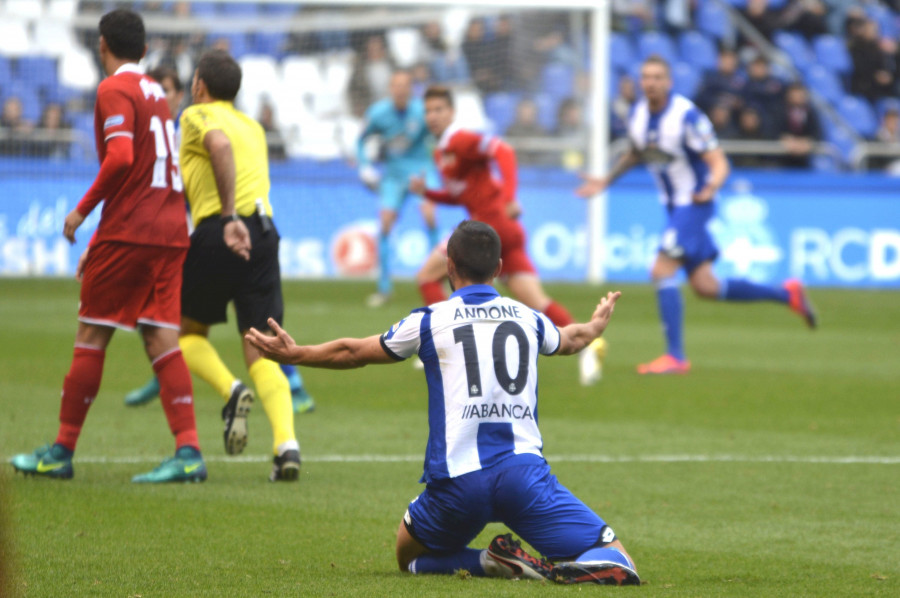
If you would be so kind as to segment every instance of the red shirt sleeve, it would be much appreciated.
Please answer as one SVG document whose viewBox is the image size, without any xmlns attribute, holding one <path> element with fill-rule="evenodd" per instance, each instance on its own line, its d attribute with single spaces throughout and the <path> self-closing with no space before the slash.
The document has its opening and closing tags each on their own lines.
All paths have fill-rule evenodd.
<svg viewBox="0 0 900 598">
<path fill-rule="evenodd" d="M 505 142 L 495 137 L 490 147 L 491 157 L 497 165 L 502 181 L 501 193 L 505 202 L 509 203 L 515 200 L 517 185 L 517 162 L 514 150 Z"/>
<path fill-rule="evenodd" d="M 92 185 L 76 207 L 77 211 L 84 216 L 89 215 L 99 202 L 104 199 L 116 189 L 134 161 L 132 139 L 122 136 L 114 136 L 107 142 L 104 153 L 105 155 L 101 164 L 100 170 Z"/>
</svg>

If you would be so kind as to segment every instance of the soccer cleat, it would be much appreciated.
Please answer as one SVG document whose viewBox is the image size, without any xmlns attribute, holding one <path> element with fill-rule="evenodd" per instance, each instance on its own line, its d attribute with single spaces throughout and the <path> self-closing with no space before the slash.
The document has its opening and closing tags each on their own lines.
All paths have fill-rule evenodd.
<svg viewBox="0 0 900 598">
<path fill-rule="evenodd" d="M 602 378 L 603 362 L 607 352 L 607 342 L 601 337 L 594 340 L 579 353 L 579 377 L 581 386 L 589 386 L 599 382 Z"/>
<path fill-rule="evenodd" d="M 292 389 L 292 396 L 293 412 L 299 414 L 311 412 L 315 410 L 315 401 L 302 385 L 296 389 Z"/>
<path fill-rule="evenodd" d="M 670 374 L 687 374 L 690 370 L 690 362 L 686 360 L 680 360 L 668 354 L 666 354 L 646 364 L 641 364 L 637 366 L 637 372 L 642 375 L 649 374 L 657 375 Z"/>
<path fill-rule="evenodd" d="M 254 399 L 251 391 L 238 380 L 234 385 L 229 399 L 222 411 L 222 418 L 224 422 L 224 441 L 226 453 L 232 455 L 240 454 L 246 446 L 248 434 L 247 417 Z"/>
<path fill-rule="evenodd" d="M 137 406 L 145 404 L 153 400 L 159 396 L 160 390 L 158 379 L 154 376 L 143 387 L 133 390 L 126 394 L 124 400 L 125 406 Z"/>
<path fill-rule="evenodd" d="M 366 305 L 371 308 L 379 308 L 385 306 L 390 300 L 392 296 L 388 293 L 377 292 L 367 297 Z"/>
<path fill-rule="evenodd" d="M 71 454 L 66 455 L 66 449 L 60 446 L 46 444 L 29 453 L 15 455 L 10 461 L 15 471 L 21 472 L 25 475 L 34 475 L 62 479 L 71 479 L 74 474 L 71 458 Z"/>
<path fill-rule="evenodd" d="M 161 464 L 148 473 L 136 475 L 132 479 L 132 483 L 159 483 L 182 482 L 204 482 L 207 478 L 207 470 L 199 451 L 191 447 L 181 447 L 176 452 L 175 456 L 164 460 Z"/>
<path fill-rule="evenodd" d="M 784 283 L 784 288 L 789 292 L 789 305 L 790 309 L 804 318 L 809 328 L 815 329 L 817 324 L 817 317 L 814 309 L 806 294 L 805 290 L 801 282 L 795 279 L 791 279 Z"/>
<path fill-rule="evenodd" d="M 497 565 L 496 569 L 489 564 L 488 567 L 499 576 L 516 579 L 521 578 L 542 580 L 553 579 L 552 574 L 554 568 L 545 558 L 537 559 L 521 548 L 520 542 L 514 539 L 511 534 L 497 535 L 492 541 L 487 550 L 487 555 L 492 564 Z"/>
<path fill-rule="evenodd" d="M 290 449 L 273 458 L 273 469 L 268 479 L 273 482 L 280 481 L 297 481 L 299 477 L 301 462 L 299 450 Z"/>
<path fill-rule="evenodd" d="M 634 570 L 620 563 L 612 561 L 590 561 L 586 562 L 566 562 L 558 563 L 553 567 L 552 578 L 555 583 L 566 584 L 593 583 L 603 585 L 640 585 L 640 578 Z"/>
</svg>

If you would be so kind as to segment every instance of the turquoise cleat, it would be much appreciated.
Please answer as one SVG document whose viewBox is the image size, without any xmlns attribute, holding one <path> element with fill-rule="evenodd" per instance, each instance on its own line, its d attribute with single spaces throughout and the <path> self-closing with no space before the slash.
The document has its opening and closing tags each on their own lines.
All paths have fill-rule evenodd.
<svg viewBox="0 0 900 598">
<path fill-rule="evenodd" d="M 175 456 L 164 460 L 161 464 L 148 473 L 137 475 L 132 478 L 132 483 L 158 483 L 181 482 L 204 482 L 207 478 L 207 469 L 199 451 L 191 447 L 181 447 L 176 452 Z"/>
<path fill-rule="evenodd" d="M 153 400 L 159 396 L 160 388 L 157 378 L 154 375 L 143 387 L 133 390 L 126 394 L 124 401 L 126 406 L 137 406 L 145 404 Z"/>
<path fill-rule="evenodd" d="M 71 479 L 74 474 L 71 457 L 71 453 L 61 446 L 45 444 L 29 454 L 19 454 L 14 456 L 10 462 L 16 471 L 21 472 L 25 475 L 34 475 L 62 479 Z"/>
<path fill-rule="evenodd" d="M 315 401 L 302 385 L 297 390 L 292 389 L 292 400 L 294 412 L 299 414 L 312 412 L 315 408 Z"/>
</svg>

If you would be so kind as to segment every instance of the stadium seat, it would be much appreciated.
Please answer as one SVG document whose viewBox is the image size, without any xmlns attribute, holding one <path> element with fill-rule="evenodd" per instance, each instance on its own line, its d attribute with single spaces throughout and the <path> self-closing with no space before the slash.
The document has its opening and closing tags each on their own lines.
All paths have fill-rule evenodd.
<svg viewBox="0 0 900 598">
<path fill-rule="evenodd" d="M 275 93 L 276 112 L 281 122 L 288 124 L 302 124 L 310 119 L 314 104 L 314 97 L 323 84 L 323 74 L 320 64 L 320 60 L 315 56 L 287 56 L 282 62 L 282 82 Z"/>
<path fill-rule="evenodd" d="M 47 16 L 59 19 L 70 19 L 75 16 L 77 12 L 78 0 L 48 0 L 46 11 Z"/>
<path fill-rule="evenodd" d="M 537 108 L 537 120 L 539 125 L 548 132 L 552 132 L 556 129 L 557 121 L 557 113 L 559 102 L 559 98 L 553 96 L 547 93 L 539 93 L 532 96 Z"/>
<path fill-rule="evenodd" d="M 845 95 L 844 89 L 842 84 L 835 74 L 825 67 L 819 64 L 815 64 L 808 69 L 805 74 L 806 85 L 810 90 L 819 94 L 832 104 L 837 104 Z"/>
<path fill-rule="evenodd" d="M 699 30 L 719 40 L 729 40 L 734 37 L 733 26 L 727 13 L 724 8 L 717 3 L 708 1 L 700 3 L 696 15 L 696 23 Z"/>
<path fill-rule="evenodd" d="M 826 116 L 820 119 L 825 129 L 825 139 L 835 147 L 840 155 L 845 165 L 851 166 L 856 163 L 857 153 L 857 142 L 846 128 L 834 123 Z"/>
<path fill-rule="evenodd" d="M 718 59 L 718 54 L 715 45 L 708 37 L 697 31 L 684 31 L 679 38 L 679 50 L 682 61 L 691 65 L 701 73 L 707 70 L 712 70 L 717 67 Z"/>
<path fill-rule="evenodd" d="M 47 19 L 35 22 L 34 27 L 34 46 L 41 54 L 50 56 L 61 57 L 78 45 L 73 33 L 72 29 L 67 23 L 62 20 Z"/>
<path fill-rule="evenodd" d="M 237 60 L 251 51 L 247 40 L 247 36 L 245 33 L 226 31 L 220 32 L 211 32 L 207 34 L 206 41 L 209 46 L 217 43 L 221 40 L 225 40 L 228 45 L 228 52 Z"/>
<path fill-rule="evenodd" d="M 92 55 L 87 49 L 75 48 L 60 59 L 59 72 L 59 83 L 80 90 L 94 90 L 99 82 L 99 73 Z"/>
<path fill-rule="evenodd" d="M 190 2 L 190 9 L 192 17 L 214 17 L 218 15 L 219 8 L 216 2 Z"/>
<path fill-rule="evenodd" d="M 838 113 L 843 117 L 858 134 L 867 139 L 874 138 L 878 125 L 875 113 L 870 104 L 865 99 L 855 96 L 848 95 L 841 99 L 837 106 Z"/>
<path fill-rule="evenodd" d="M 9 16 L 4 16 L 0 21 L 0 51 L 0 55 L 13 56 L 19 56 L 31 53 L 32 49 L 32 45 L 27 22 L 22 19 Z"/>
<path fill-rule="evenodd" d="M 778 31 L 773 35 L 773 40 L 776 46 L 783 51 L 797 68 L 802 71 L 806 71 L 814 62 L 812 51 L 804 38 L 798 34 L 786 31 Z"/>
<path fill-rule="evenodd" d="M 324 59 L 322 66 L 322 85 L 317 89 L 313 99 L 313 105 L 316 114 L 325 117 L 334 117 L 347 111 L 347 93 L 353 72 L 354 54 L 350 52 L 329 53 Z"/>
<path fill-rule="evenodd" d="M 344 50 L 350 47 L 350 38 L 346 30 L 325 30 L 316 32 L 316 37 L 322 51 Z"/>
<path fill-rule="evenodd" d="M 262 96 L 270 92 L 279 86 L 281 78 L 275 59 L 268 55 L 247 55 L 238 60 L 242 71 L 242 85 L 236 102 L 240 108 L 252 117 L 258 118 L 262 101 Z"/>
<path fill-rule="evenodd" d="M 27 81 L 32 85 L 43 90 L 51 89 L 58 85 L 57 63 L 56 59 L 43 56 L 35 56 L 34 55 L 20 57 L 17 62 L 17 66 L 16 70 L 18 79 Z"/>
<path fill-rule="evenodd" d="M 13 79 L 11 60 L 3 56 L 0 56 L 0 92 L 8 87 L 11 83 Z"/>
<path fill-rule="evenodd" d="M 627 72 L 630 66 L 635 60 L 635 52 L 632 44 L 629 38 L 625 34 L 614 32 L 610 36 L 610 44 L 609 48 L 611 65 L 613 69 L 619 72 Z"/>
<path fill-rule="evenodd" d="M 254 54 L 263 55 L 268 55 L 274 57 L 281 57 L 284 53 L 289 41 L 289 37 L 287 33 L 283 32 L 260 32 L 251 33 L 250 53 Z"/>
<path fill-rule="evenodd" d="M 517 106 L 520 98 L 515 94 L 507 92 L 499 92 L 487 95 L 484 100 L 484 108 L 487 118 L 493 123 L 494 131 L 498 134 L 504 134 L 505 132 L 515 119 Z"/>
<path fill-rule="evenodd" d="M 468 65 L 464 56 L 460 53 L 452 59 L 445 54 L 439 56 L 433 60 L 430 65 L 432 74 L 437 81 L 450 82 L 466 81 L 470 78 Z"/>
<path fill-rule="evenodd" d="M 844 40 L 836 36 L 825 34 L 815 38 L 812 45 L 815 57 L 817 63 L 842 75 L 850 73 L 853 67 L 852 61 L 846 46 Z"/>
<path fill-rule="evenodd" d="M 700 83 L 700 74 L 693 66 L 685 62 L 676 62 L 672 67 L 673 91 L 689 98 L 693 98 Z"/>
<path fill-rule="evenodd" d="M 20 17 L 30 19 L 40 19 L 43 15 L 43 3 L 35 0 L 6 0 L 5 5 L 5 11 L 6 15 Z"/>
<path fill-rule="evenodd" d="M 391 55 L 398 66 L 402 68 L 409 68 L 419 61 L 418 49 L 421 43 L 421 34 L 418 29 L 410 27 L 398 27 L 387 31 L 386 38 L 387 46 Z"/>
<path fill-rule="evenodd" d="M 254 17 L 258 15 L 260 11 L 260 5 L 256 2 L 227 2 L 222 4 L 221 11 L 225 16 L 234 18 L 245 17 Z"/>
<path fill-rule="evenodd" d="M 23 119 L 35 124 L 39 121 L 42 109 L 42 103 L 37 88 L 24 81 L 19 80 L 14 82 L 7 88 L 3 90 L 3 100 L 4 102 L 12 97 L 16 97 L 21 101 L 22 107 L 22 115 Z"/>
<path fill-rule="evenodd" d="M 294 4 L 271 2 L 262 4 L 262 9 L 265 14 L 271 16 L 276 16 L 280 18 L 286 18 L 292 16 L 302 8 Z"/>
<path fill-rule="evenodd" d="M 886 111 L 890 108 L 900 112 L 900 98 L 890 97 L 879 99 L 876 103 L 876 111 L 879 121 L 882 119 Z"/>
<path fill-rule="evenodd" d="M 867 14 L 870 18 L 878 23 L 880 31 L 882 37 L 894 38 L 895 40 L 900 34 L 900 23 L 898 23 L 898 16 L 887 7 L 881 4 L 872 3 L 868 3 L 865 9 Z"/>
<path fill-rule="evenodd" d="M 658 55 L 671 62 L 677 60 L 677 56 L 674 45 L 668 35 L 655 31 L 647 31 L 639 35 L 638 42 L 638 49 L 639 59 L 642 61 L 652 55 Z"/>
<path fill-rule="evenodd" d="M 570 65 L 558 62 L 549 62 L 543 68 L 541 74 L 541 85 L 540 89 L 560 100 L 569 97 L 574 93 L 575 75 L 574 68 Z"/>
</svg>

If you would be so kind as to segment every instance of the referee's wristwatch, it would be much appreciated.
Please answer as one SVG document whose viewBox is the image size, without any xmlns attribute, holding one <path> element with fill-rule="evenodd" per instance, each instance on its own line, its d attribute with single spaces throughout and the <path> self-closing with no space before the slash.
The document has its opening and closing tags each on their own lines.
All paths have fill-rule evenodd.
<svg viewBox="0 0 900 598">
<path fill-rule="evenodd" d="M 221 218 L 223 224 L 227 224 L 230 222 L 240 221 L 239 213 L 235 212 L 229 215 L 222 215 Z"/>
</svg>

